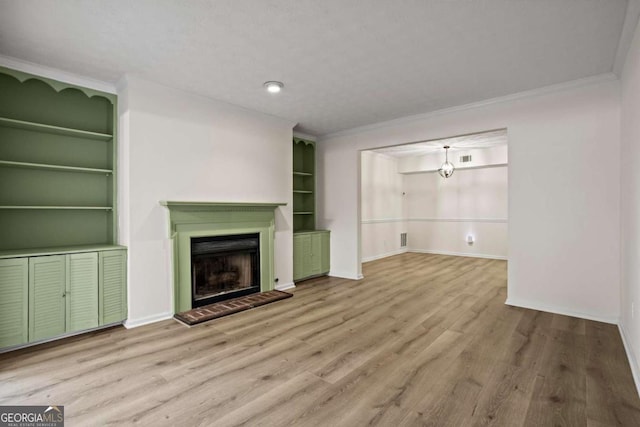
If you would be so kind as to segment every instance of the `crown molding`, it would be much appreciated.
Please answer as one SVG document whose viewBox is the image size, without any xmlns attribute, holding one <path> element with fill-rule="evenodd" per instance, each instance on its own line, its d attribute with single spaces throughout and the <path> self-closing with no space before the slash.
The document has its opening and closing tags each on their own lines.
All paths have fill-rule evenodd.
<svg viewBox="0 0 640 427">
<path fill-rule="evenodd" d="M 358 134 L 375 130 L 383 129 L 424 120 L 444 115 L 520 100 L 566 91 L 582 87 L 600 84 L 606 82 L 618 80 L 618 76 L 612 72 L 606 73 L 562 83 L 546 86 L 539 88 L 467 104 L 442 109 L 419 114 L 357 127 L 326 134 L 318 137 L 318 142 L 324 142 L 329 139 Z"/>
<path fill-rule="evenodd" d="M 316 142 L 317 142 L 317 137 L 313 135 L 297 131 L 294 130 L 293 132 L 293 136 L 296 137 L 303 139 L 310 140 Z"/>
<path fill-rule="evenodd" d="M 7 56 L 0 55 L 0 65 L 9 68 L 23 72 L 59 81 L 70 84 L 84 87 L 112 94 L 117 94 L 117 89 L 115 83 L 103 81 L 82 76 L 72 73 L 15 58 Z"/>
<path fill-rule="evenodd" d="M 630 47 L 637 29 L 640 16 L 640 0 L 629 0 L 627 6 L 624 23 L 618 44 L 613 66 L 613 73 L 620 77 L 626 61 Z"/>
</svg>

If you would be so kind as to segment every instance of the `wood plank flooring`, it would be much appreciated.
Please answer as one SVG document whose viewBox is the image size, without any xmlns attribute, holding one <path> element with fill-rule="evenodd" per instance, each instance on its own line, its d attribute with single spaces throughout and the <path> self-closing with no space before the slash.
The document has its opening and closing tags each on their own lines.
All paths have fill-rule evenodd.
<svg viewBox="0 0 640 427">
<path fill-rule="evenodd" d="M 640 404 L 617 328 L 613 325 L 506 306 L 506 261 L 419 254 L 404 254 L 365 264 L 363 281 L 321 278 L 299 284 L 293 298 L 189 328 L 170 320 L 130 330 L 115 328 L 0 355 L 0 404 L 64 404 L 67 425 L 268 426 L 417 426 L 577 426 L 640 425 Z"/>
</svg>

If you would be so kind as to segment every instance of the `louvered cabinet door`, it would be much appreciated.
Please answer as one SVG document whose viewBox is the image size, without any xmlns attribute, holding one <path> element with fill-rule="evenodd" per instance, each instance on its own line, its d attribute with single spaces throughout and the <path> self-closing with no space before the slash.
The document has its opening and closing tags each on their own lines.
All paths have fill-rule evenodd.
<svg viewBox="0 0 640 427">
<path fill-rule="evenodd" d="M 310 270 L 309 275 L 317 275 L 321 273 L 322 269 L 322 241 L 320 233 L 314 233 L 310 235 L 311 239 Z"/>
<path fill-rule="evenodd" d="M 329 273 L 330 269 L 330 231 L 320 232 L 321 244 L 321 274 Z"/>
<path fill-rule="evenodd" d="M 90 252 L 88 253 L 71 254 L 66 256 L 66 332 L 72 332 L 80 330 L 94 328 L 99 325 L 98 295 L 98 252 Z"/>
<path fill-rule="evenodd" d="M 24 258 L 16 259 L 4 259 L 0 260 L 0 347 L 5 347 L 24 344 L 28 341 L 28 259 Z"/>
<path fill-rule="evenodd" d="M 293 277 L 294 281 L 302 278 L 305 276 L 304 267 L 303 241 L 308 237 L 304 235 L 295 235 L 294 233 L 293 240 Z"/>
<path fill-rule="evenodd" d="M 302 243 L 302 265 L 303 277 L 307 277 L 311 275 L 312 269 L 312 239 L 310 234 L 305 234 Z"/>
<path fill-rule="evenodd" d="M 100 316 L 100 324 L 103 325 L 123 321 L 127 317 L 126 280 L 126 251 L 122 250 L 115 251 L 107 251 L 99 253 L 99 262 Z"/>
<path fill-rule="evenodd" d="M 65 262 L 66 258 L 63 254 L 58 256 L 50 256 L 34 257 L 29 259 L 29 342 L 52 337 L 65 333 Z"/>
</svg>

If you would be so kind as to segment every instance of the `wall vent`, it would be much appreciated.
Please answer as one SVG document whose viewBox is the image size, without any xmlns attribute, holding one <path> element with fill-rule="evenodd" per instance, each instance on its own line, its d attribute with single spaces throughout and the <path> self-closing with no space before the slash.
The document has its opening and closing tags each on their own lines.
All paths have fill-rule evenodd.
<svg viewBox="0 0 640 427">
<path fill-rule="evenodd" d="M 407 245 L 407 233 L 405 232 L 400 234 L 400 241 L 401 247 L 406 247 Z"/>
<path fill-rule="evenodd" d="M 461 155 L 459 159 L 460 163 L 464 163 L 471 162 L 472 160 L 472 156 L 470 155 L 463 155 L 462 157 Z"/>
</svg>

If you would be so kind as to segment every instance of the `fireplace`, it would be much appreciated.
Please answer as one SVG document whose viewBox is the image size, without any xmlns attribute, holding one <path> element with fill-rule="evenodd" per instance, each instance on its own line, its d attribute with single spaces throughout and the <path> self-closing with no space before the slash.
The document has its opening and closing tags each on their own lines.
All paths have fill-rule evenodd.
<svg viewBox="0 0 640 427">
<path fill-rule="evenodd" d="M 244 234 L 204 237 L 191 237 L 191 244 L 192 307 L 198 307 L 220 301 L 253 293 L 260 292 L 260 233 Z"/>
<path fill-rule="evenodd" d="M 275 213 L 279 206 L 284 206 L 286 203 L 268 203 L 161 201 L 161 205 L 166 207 L 169 213 L 169 237 L 173 244 L 173 261 L 174 313 L 180 313 L 194 308 L 194 301 L 192 242 L 199 243 L 203 236 L 212 236 L 207 240 L 213 240 L 213 246 L 217 245 L 215 238 L 222 236 L 236 236 L 245 237 L 252 234 L 254 239 L 258 236 L 259 244 L 255 252 L 257 270 L 252 270 L 253 278 L 252 287 L 260 292 L 273 290 L 276 282 L 274 263 Z M 206 256 L 206 250 L 197 254 Z M 229 296 L 223 293 L 217 297 Z M 243 288 L 246 282 L 238 287 Z"/>
</svg>

